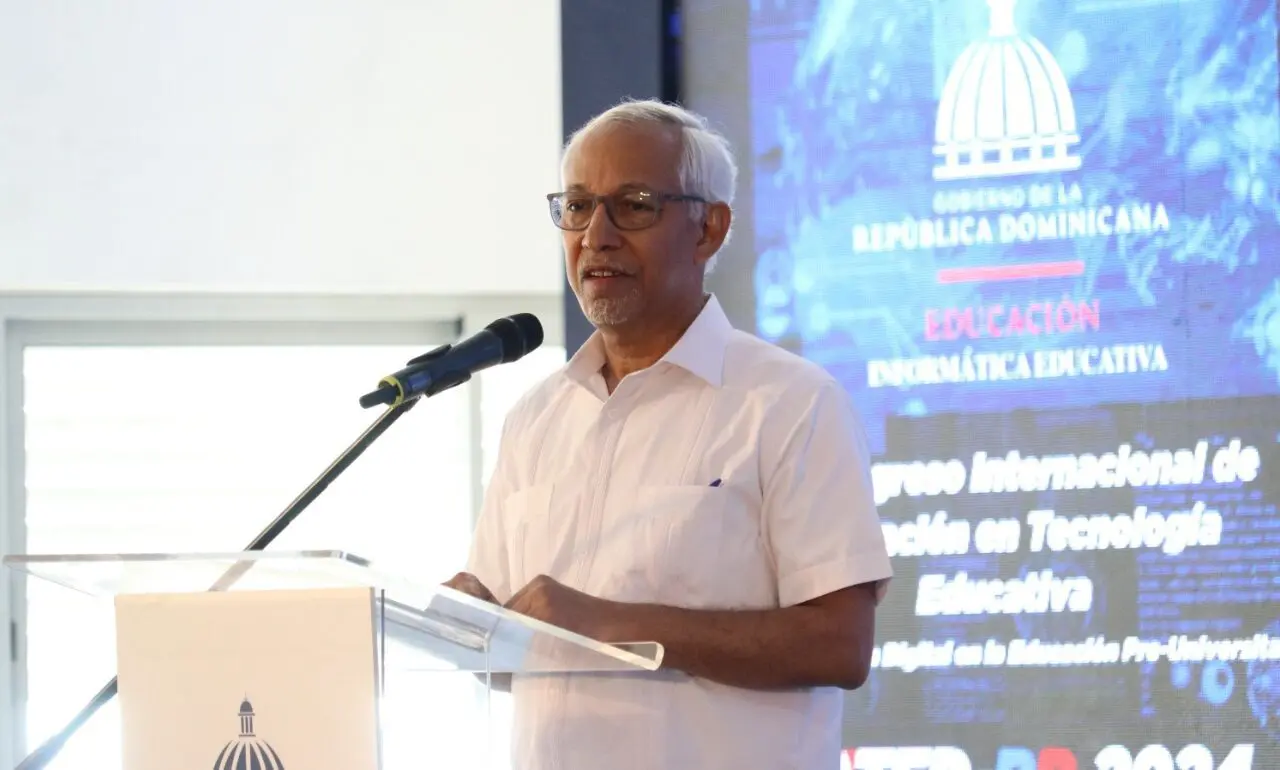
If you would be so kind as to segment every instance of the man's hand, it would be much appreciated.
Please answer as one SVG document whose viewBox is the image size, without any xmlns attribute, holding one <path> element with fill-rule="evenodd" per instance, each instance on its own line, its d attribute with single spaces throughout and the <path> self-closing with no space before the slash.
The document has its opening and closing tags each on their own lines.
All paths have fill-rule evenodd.
<svg viewBox="0 0 1280 770">
<path fill-rule="evenodd" d="M 443 584 L 448 587 L 484 601 L 497 604 L 497 600 L 489 589 L 475 576 L 466 572 L 460 572 Z M 473 675 L 483 684 L 501 692 L 511 692 L 511 674 L 507 673 L 486 674 L 477 672 Z"/>
<path fill-rule="evenodd" d="M 445 586 L 461 592 L 484 601 L 496 604 L 498 600 L 481 581 L 472 574 L 465 572 L 460 572 L 444 584 Z"/>
<path fill-rule="evenodd" d="M 568 587 L 543 574 L 532 580 L 505 604 L 505 608 L 521 614 L 600 641 L 608 641 L 605 637 L 612 603 Z"/>
</svg>

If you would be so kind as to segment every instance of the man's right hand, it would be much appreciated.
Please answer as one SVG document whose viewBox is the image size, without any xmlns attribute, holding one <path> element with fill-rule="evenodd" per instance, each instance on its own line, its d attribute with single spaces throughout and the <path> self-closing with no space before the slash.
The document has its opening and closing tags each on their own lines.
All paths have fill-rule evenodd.
<svg viewBox="0 0 1280 770">
<path fill-rule="evenodd" d="M 497 599 L 483 584 L 478 578 L 468 572 L 459 572 L 451 579 L 443 584 L 448 587 L 484 601 L 497 604 Z"/>
<path fill-rule="evenodd" d="M 483 584 L 478 578 L 468 572 L 459 572 L 443 585 L 490 603 L 499 604 L 496 598 Z M 477 672 L 473 675 L 484 685 L 496 691 L 503 692 L 511 692 L 511 673 L 502 673 L 486 674 Z"/>
</svg>

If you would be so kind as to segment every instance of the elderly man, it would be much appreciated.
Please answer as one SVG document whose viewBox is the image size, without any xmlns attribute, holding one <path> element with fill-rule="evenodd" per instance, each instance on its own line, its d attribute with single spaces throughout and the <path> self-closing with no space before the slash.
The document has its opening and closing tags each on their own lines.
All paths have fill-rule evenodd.
<svg viewBox="0 0 1280 770">
<path fill-rule="evenodd" d="M 512 683 L 515 714 L 512 749 L 519 770 L 692 769 L 833 770 L 839 766 L 843 690 L 858 688 L 868 676 L 876 607 L 892 574 L 873 501 L 864 431 L 841 386 L 820 367 L 733 328 L 704 285 L 704 274 L 729 234 L 736 170 L 728 144 L 692 112 L 655 102 L 626 102 L 593 119 L 570 140 L 563 160 L 563 191 L 549 196 L 552 221 L 563 231 L 567 274 L 584 312 L 597 330 L 565 367 L 525 395 L 508 417 L 467 569 L 448 584 L 516 611 L 606 642 L 653 640 L 666 646 L 664 668 L 654 674 L 517 676 Z"/>
</svg>

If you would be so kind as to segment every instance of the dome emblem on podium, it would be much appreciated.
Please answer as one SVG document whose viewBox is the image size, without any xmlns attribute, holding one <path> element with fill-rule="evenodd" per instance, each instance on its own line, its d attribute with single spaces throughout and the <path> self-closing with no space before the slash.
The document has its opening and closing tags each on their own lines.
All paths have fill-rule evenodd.
<svg viewBox="0 0 1280 770">
<path fill-rule="evenodd" d="M 266 742 L 255 736 L 254 725 L 255 712 L 247 697 L 241 704 L 238 715 L 240 727 L 239 738 L 228 743 L 222 750 L 214 763 L 213 770 L 284 770 L 284 766 L 275 750 Z"/>
<path fill-rule="evenodd" d="M 990 10 L 990 26 L 987 38 L 969 43 L 950 70 L 939 101 L 935 131 L 935 154 L 940 158 L 932 176 L 940 181 L 1068 171 L 1080 168 L 1080 158 L 1071 153 L 1080 140 L 1072 96 L 1062 70 L 1045 46 L 1035 38 L 1017 31 L 1014 11 L 1017 0 L 986 0 Z"/>
</svg>

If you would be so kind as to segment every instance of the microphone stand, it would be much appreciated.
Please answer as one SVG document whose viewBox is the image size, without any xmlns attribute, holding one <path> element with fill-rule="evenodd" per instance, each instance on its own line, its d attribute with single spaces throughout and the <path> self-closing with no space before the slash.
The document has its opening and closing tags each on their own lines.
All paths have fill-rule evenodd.
<svg viewBox="0 0 1280 770">
<path fill-rule="evenodd" d="M 317 478 L 266 527 L 244 550 L 248 552 L 264 550 L 274 540 L 343 472 L 400 417 L 418 403 L 418 397 L 400 403 L 387 409 Z M 67 742 L 99 709 L 118 693 L 118 677 L 113 677 L 67 724 L 64 728 L 29 755 L 17 766 L 16 770 L 42 770 L 55 758 Z M 225 591 L 250 568 L 254 562 L 237 562 L 211 587 L 210 591 Z"/>
</svg>

